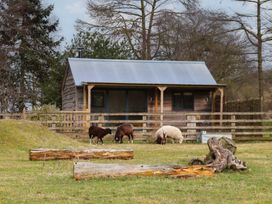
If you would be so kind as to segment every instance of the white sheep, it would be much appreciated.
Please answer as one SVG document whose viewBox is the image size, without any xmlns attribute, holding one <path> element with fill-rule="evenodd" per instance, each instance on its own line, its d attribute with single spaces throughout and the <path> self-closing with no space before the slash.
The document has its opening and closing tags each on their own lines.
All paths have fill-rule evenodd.
<svg viewBox="0 0 272 204">
<path fill-rule="evenodd" d="M 174 143 L 175 140 L 179 142 L 180 143 L 182 143 L 184 138 L 183 139 L 182 133 L 179 128 L 173 126 L 167 125 L 165 126 L 163 126 L 157 130 L 155 134 L 155 138 L 156 142 L 160 144 L 164 144 L 166 143 L 166 139 L 168 138 L 172 139 L 172 143 Z"/>
</svg>

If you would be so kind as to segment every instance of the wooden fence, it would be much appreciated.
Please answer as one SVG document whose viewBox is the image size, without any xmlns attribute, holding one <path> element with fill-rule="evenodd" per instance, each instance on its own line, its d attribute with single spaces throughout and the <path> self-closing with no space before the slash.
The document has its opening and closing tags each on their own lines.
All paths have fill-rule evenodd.
<svg viewBox="0 0 272 204">
<path fill-rule="evenodd" d="M 208 133 L 225 133 L 232 134 L 232 137 L 236 140 L 272 140 L 272 112 L 263 113 L 257 112 L 242 112 L 206 113 L 164 113 L 163 115 L 159 114 L 145 113 L 95 113 L 91 114 L 84 112 L 56 112 L 54 113 L 36 113 L 14 114 L 0 114 L 0 118 L 23 119 L 27 119 L 33 121 L 37 121 L 48 127 L 51 130 L 63 133 L 69 133 L 86 134 L 90 125 L 93 124 L 98 126 L 111 128 L 113 132 L 116 130 L 117 126 L 123 123 L 131 123 L 135 126 L 136 137 L 140 140 L 145 140 L 150 136 L 162 125 L 172 125 L 180 128 L 187 140 L 196 140 L 202 131 L 206 131 Z"/>
</svg>

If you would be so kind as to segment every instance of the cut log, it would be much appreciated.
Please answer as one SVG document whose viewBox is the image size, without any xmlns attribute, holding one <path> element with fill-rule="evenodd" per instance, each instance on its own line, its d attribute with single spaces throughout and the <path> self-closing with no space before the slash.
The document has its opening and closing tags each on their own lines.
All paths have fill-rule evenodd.
<svg viewBox="0 0 272 204">
<path fill-rule="evenodd" d="M 201 176 L 211 176 L 214 174 L 214 170 L 212 168 L 203 166 L 194 166 L 186 167 L 178 165 L 143 165 L 121 164 L 100 164 L 88 162 L 78 162 L 74 164 L 74 178 L 77 180 L 92 178 L 103 177 L 111 177 L 134 176 L 169 176 L 177 178 L 183 178 Z"/>
<path fill-rule="evenodd" d="M 38 149 L 34 149 L 30 150 L 29 155 L 29 159 L 32 160 L 56 160 L 83 159 L 125 159 L 123 160 L 133 159 L 134 155 L 134 153 L 132 149 L 90 149 L 79 150 L 63 149 L 47 149 L 42 148 Z"/>
<path fill-rule="evenodd" d="M 199 159 L 193 159 L 188 163 L 192 165 L 203 163 L 201 164 L 203 164 L 214 169 L 216 173 L 217 172 L 221 172 L 227 169 L 240 170 L 244 170 L 248 169 L 245 162 L 240 160 L 236 157 L 234 155 L 236 151 L 236 146 L 234 142 L 230 139 L 226 138 L 222 138 L 218 139 L 214 137 L 213 137 L 209 139 L 207 143 L 210 151 L 203 161 Z"/>
</svg>

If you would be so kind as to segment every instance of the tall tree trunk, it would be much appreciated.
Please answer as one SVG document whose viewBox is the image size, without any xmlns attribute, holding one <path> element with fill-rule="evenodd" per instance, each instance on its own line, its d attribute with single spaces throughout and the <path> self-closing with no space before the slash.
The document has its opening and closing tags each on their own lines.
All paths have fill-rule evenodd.
<svg viewBox="0 0 272 204">
<path fill-rule="evenodd" d="M 142 22 L 142 56 L 141 56 L 143 60 L 147 59 L 146 52 L 146 22 L 145 9 L 144 0 L 141 0 L 141 10 L 142 20 L 141 18 Z"/>
<path fill-rule="evenodd" d="M 264 97 L 263 84 L 263 78 L 262 61 L 263 61 L 262 57 L 262 41 L 261 24 L 261 4 L 260 0 L 258 0 L 257 7 L 257 37 L 258 42 L 257 46 L 258 52 L 258 75 L 259 93 L 260 107 L 260 111 L 263 112 Z"/>
<path fill-rule="evenodd" d="M 152 9 L 151 11 L 149 24 L 148 28 L 147 37 L 147 59 L 151 59 L 152 58 L 151 55 L 151 31 L 152 29 L 154 16 L 156 7 L 157 0 L 154 0 L 152 5 Z"/>
</svg>

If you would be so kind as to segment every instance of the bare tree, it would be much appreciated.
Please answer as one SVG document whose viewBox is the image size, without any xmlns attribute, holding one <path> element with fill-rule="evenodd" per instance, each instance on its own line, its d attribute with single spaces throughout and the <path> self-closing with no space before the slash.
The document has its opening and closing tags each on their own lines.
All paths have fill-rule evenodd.
<svg viewBox="0 0 272 204">
<path fill-rule="evenodd" d="M 161 59 L 182 60 L 205 61 L 213 75 L 219 83 L 226 83 L 228 84 L 240 80 L 243 75 L 249 70 L 250 64 L 247 59 L 246 53 L 248 45 L 247 41 L 241 34 L 227 31 L 232 26 L 230 21 L 224 24 L 217 19 L 227 15 L 223 13 L 207 11 L 199 8 L 194 8 L 187 13 L 186 15 L 174 16 L 168 13 L 161 19 L 160 28 L 163 32 L 161 39 L 161 46 L 159 58 Z"/>
<path fill-rule="evenodd" d="M 158 27 L 158 19 L 164 12 L 174 12 L 181 11 L 184 6 L 189 6 L 196 2 L 196 0 L 136 0 L 88 0 L 88 12 L 93 22 L 88 22 L 78 21 L 79 26 L 81 29 L 84 25 L 93 28 L 98 29 L 104 33 L 123 38 L 127 40 L 134 54 L 136 59 L 153 59 L 158 53 L 160 46 L 160 37 L 161 33 Z"/>
<path fill-rule="evenodd" d="M 271 28 L 272 22 L 271 15 L 271 11 L 272 5 L 271 7 L 272 0 L 234 0 L 246 4 L 254 5 L 256 9 L 256 13 L 252 14 L 240 13 L 236 13 L 235 18 L 229 19 L 237 24 L 237 26 L 234 30 L 243 30 L 248 40 L 255 49 L 251 54 L 257 55 L 257 59 L 258 81 L 258 91 L 260 103 L 260 111 L 263 111 L 264 97 L 264 85 L 263 68 L 263 64 L 265 57 L 264 48 L 265 44 L 272 41 L 272 35 Z"/>
</svg>

